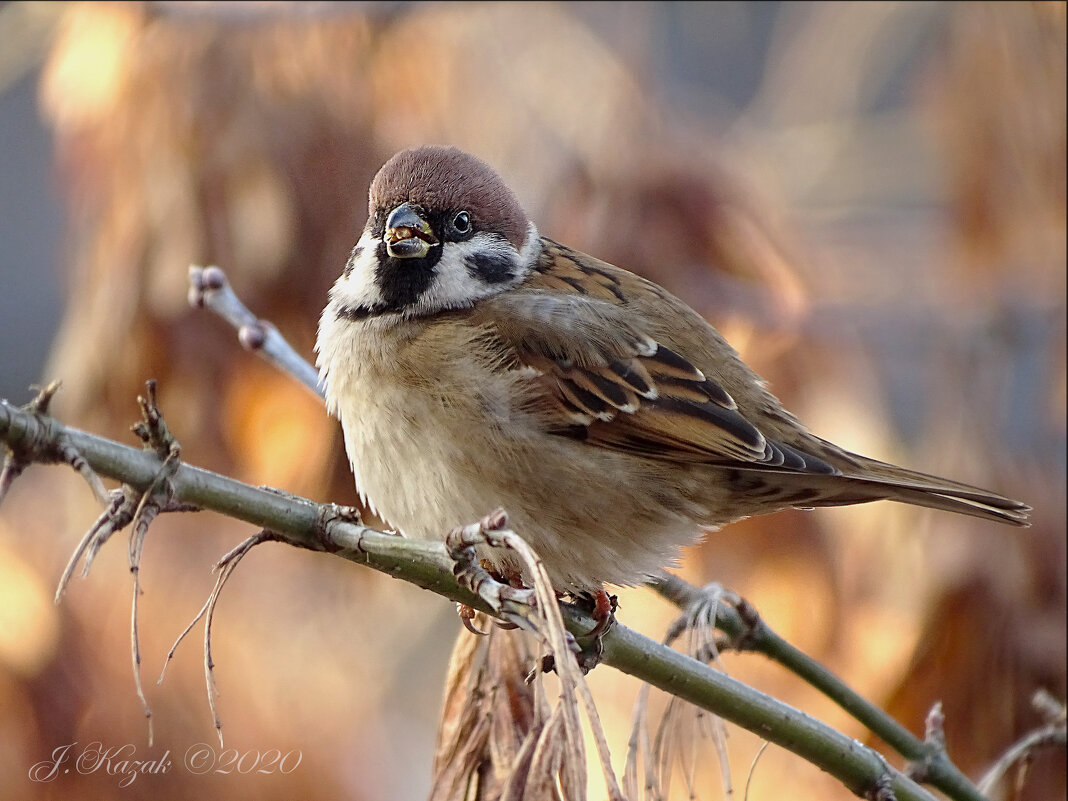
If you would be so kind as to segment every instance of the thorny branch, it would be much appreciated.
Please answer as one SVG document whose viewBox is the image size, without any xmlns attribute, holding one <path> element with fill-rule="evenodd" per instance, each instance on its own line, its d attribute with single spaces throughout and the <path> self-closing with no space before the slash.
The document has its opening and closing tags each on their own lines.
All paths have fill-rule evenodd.
<svg viewBox="0 0 1068 801">
<path fill-rule="evenodd" d="M 880 755 L 808 716 L 678 652 L 657 643 L 619 624 L 605 633 L 603 662 L 760 734 L 837 777 L 859 797 L 873 797 L 876 788 L 889 787 L 899 801 L 932 801 L 933 796 L 906 776 L 891 768 Z M 305 499 L 255 487 L 182 463 L 167 477 L 174 501 L 216 511 L 267 529 L 287 544 L 317 551 L 329 550 L 338 556 L 367 565 L 483 611 L 491 611 L 485 601 L 463 586 L 452 573 L 452 564 L 442 544 L 408 540 L 345 521 L 336 521 L 325 533 L 318 528 L 322 508 Z M 93 470 L 121 481 L 145 493 L 159 479 L 162 463 L 155 453 L 140 451 L 48 420 L 47 428 L 53 437 L 67 437 Z M 43 436 L 41 420 L 0 400 L 0 437 L 10 442 Z M 596 621 L 567 604 L 561 608 L 567 629 L 577 636 L 589 631 Z M 555 605 L 555 599 L 546 599 L 548 605 Z"/>
</svg>

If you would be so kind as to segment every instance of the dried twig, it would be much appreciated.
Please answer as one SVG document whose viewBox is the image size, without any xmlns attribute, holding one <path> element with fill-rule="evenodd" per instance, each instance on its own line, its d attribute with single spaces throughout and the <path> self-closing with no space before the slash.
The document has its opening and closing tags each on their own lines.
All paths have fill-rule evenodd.
<svg viewBox="0 0 1068 801">
<path fill-rule="evenodd" d="M 1033 695 L 1032 704 L 1046 720 L 1045 724 L 1027 733 L 1009 748 L 987 771 L 978 784 L 980 791 L 989 795 L 993 790 L 1013 768 L 1018 766 L 1019 772 L 1017 784 L 1021 784 L 1025 776 L 1027 768 L 1037 751 L 1045 748 L 1057 746 L 1064 748 L 1068 743 L 1068 732 L 1065 705 L 1046 691 L 1041 689 Z"/>
<path fill-rule="evenodd" d="M 651 742 L 648 715 L 649 685 L 642 685 L 635 705 L 625 770 L 625 788 L 632 801 L 642 797 L 665 798 L 669 795 L 673 762 L 679 761 L 690 798 L 696 797 L 695 774 L 701 739 L 711 740 L 719 761 L 724 795 L 728 799 L 734 795 L 726 746 L 727 730 L 722 719 L 675 697 L 671 698 Z M 719 648 L 715 626 L 721 601 L 737 604 L 740 598 L 716 585 L 709 585 L 688 604 L 683 613 L 669 628 L 663 640 L 665 645 L 670 645 L 685 634 L 687 639 L 686 653 L 703 662 L 718 663 Z"/>
<path fill-rule="evenodd" d="M 770 743 L 764 741 L 761 745 L 758 751 L 754 757 L 747 772 L 746 783 L 743 795 L 743 801 L 748 801 L 752 779 L 755 774 L 756 768 L 759 761 L 766 751 Z"/>
<path fill-rule="evenodd" d="M 506 784 L 512 794 L 509 798 L 537 801 L 547 794 L 536 795 L 541 778 L 531 774 L 533 752 L 552 715 L 542 681 L 525 682 L 523 678 L 530 664 L 535 661 L 534 638 L 521 631 L 507 631 L 491 626 L 486 636 L 460 633 L 450 662 L 433 771 L 433 784 L 429 801 L 459 801 L 471 798 L 502 798 Z"/>
<path fill-rule="evenodd" d="M 56 602 L 60 601 L 79 562 L 83 561 L 82 576 L 87 576 L 93 560 L 104 543 L 114 534 L 132 523 L 128 544 L 128 561 L 133 580 L 131 607 L 131 655 L 136 691 L 148 723 L 148 743 L 153 743 L 152 712 L 144 691 L 141 674 L 142 659 L 139 641 L 139 600 L 142 593 L 140 578 L 141 559 L 148 528 L 160 513 L 198 510 L 195 505 L 176 501 L 171 480 L 181 464 L 181 447 L 168 430 L 158 406 L 155 381 L 147 381 L 145 396 L 137 397 L 143 419 L 131 428 L 142 441 L 145 448 L 163 460 L 148 487 L 141 491 L 128 484 L 110 494 L 107 507 L 76 547 L 61 576 L 55 596 Z"/>
<path fill-rule="evenodd" d="M 923 779 L 950 797 L 962 801 L 986 801 L 983 794 L 951 761 L 943 748 L 938 748 L 918 738 L 878 707 L 857 693 L 823 665 L 789 643 L 770 628 L 751 604 L 739 598 L 737 603 L 720 603 L 716 609 L 716 627 L 728 638 L 718 646 L 760 653 L 777 662 L 830 698 L 914 765 L 923 765 Z M 683 608 L 701 602 L 703 591 L 676 576 L 664 572 L 648 585 L 669 600 Z"/>
<path fill-rule="evenodd" d="M 264 542 L 278 540 L 279 535 L 266 530 L 262 530 L 241 543 L 225 555 L 214 565 L 213 570 L 218 572 L 216 582 L 207 600 L 187 626 L 178 636 L 168 652 L 157 685 L 162 683 L 167 669 L 180 644 L 201 619 L 205 619 L 204 644 L 204 668 L 208 702 L 221 747 L 223 746 L 222 723 L 216 707 L 215 699 L 219 692 L 214 676 L 214 662 L 211 655 L 211 633 L 216 604 L 223 588 L 242 559 L 254 547 Z"/>
<path fill-rule="evenodd" d="M 506 528 L 507 517 L 503 510 L 498 510 L 480 522 L 454 530 L 446 540 L 450 553 L 456 557 L 456 575 L 506 619 L 539 635 L 548 647 L 561 683 L 561 698 L 536 743 L 530 745 L 528 769 L 524 758 L 517 760 L 525 782 L 533 776 L 547 782 L 551 776 L 560 782 L 566 798 L 584 798 L 586 787 L 584 745 L 578 710 L 579 700 L 584 707 L 597 748 L 610 798 L 621 801 L 623 797 L 611 766 L 607 742 L 591 695 L 575 656 L 576 643 L 565 627 L 551 582 L 539 557 L 521 537 Z M 530 590 L 520 590 L 499 583 L 475 562 L 475 547 L 480 545 L 508 549 L 515 552 L 533 580 L 533 599 Z"/>
<path fill-rule="evenodd" d="M 219 570 L 219 575 L 205 607 L 204 656 L 205 679 L 209 705 L 221 747 L 223 743 L 222 725 L 214 699 L 219 693 L 214 677 L 214 664 L 211 654 L 211 634 L 215 608 L 222 590 L 239 563 L 250 550 L 261 543 L 276 539 L 276 535 L 266 530 L 261 531 L 247 539 L 221 559 L 215 568 Z"/>
</svg>

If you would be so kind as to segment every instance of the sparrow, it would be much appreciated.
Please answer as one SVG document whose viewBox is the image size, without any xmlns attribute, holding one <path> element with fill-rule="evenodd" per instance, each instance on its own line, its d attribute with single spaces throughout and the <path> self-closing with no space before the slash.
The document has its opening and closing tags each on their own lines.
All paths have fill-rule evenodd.
<svg viewBox="0 0 1068 801">
<path fill-rule="evenodd" d="M 542 236 L 505 183 L 486 162 L 453 147 L 423 146 L 399 152 L 386 162 L 369 185 L 369 217 L 321 316 L 316 347 L 320 376 L 330 412 L 339 418 L 359 494 L 372 510 L 406 536 L 434 540 L 503 506 L 512 526 L 539 554 L 557 591 L 604 596 L 604 585 L 637 585 L 677 560 L 681 547 L 696 542 L 704 532 L 748 516 L 784 510 L 891 500 L 1025 526 L 1029 506 L 983 489 L 884 463 L 845 450 L 808 432 L 708 321 L 657 284 Z M 479 554 L 505 575 L 517 568 L 502 552 Z"/>
</svg>

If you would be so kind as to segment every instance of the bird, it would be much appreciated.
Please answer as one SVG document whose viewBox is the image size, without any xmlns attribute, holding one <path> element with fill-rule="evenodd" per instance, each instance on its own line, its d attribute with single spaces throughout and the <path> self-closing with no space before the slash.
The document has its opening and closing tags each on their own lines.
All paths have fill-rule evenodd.
<svg viewBox="0 0 1068 801">
<path fill-rule="evenodd" d="M 356 485 L 365 505 L 404 536 L 433 541 L 502 507 L 512 528 L 539 554 L 556 591 L 581 596 L 604 595 L 605 586 L 637 586 L 677 562 L 682 547 L 733 521 L 767 512 L 891 500 L 1024 527 L 1031 507 L 990 491 L 857 455 L 813 434 L 773 396 L 764 382 L 704 317 L 657 284 L 541 235 L 511 190 L 489 164 L 453 146 L 425 145 L 400 151 L 382 166 L 368 188 L 368 220 L 321 314 L 316 345 L 317 362 L 329 412 L 339 419 Z M 479 556 L 504 576 L 521 570 L 506 553 L 487 547 Z"/>
</svg>

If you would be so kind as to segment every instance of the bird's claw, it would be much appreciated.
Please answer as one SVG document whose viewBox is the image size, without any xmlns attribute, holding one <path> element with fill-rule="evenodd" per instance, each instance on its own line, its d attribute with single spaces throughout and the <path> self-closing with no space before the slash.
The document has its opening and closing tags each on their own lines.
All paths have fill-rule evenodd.
<svg viewBox="0 0 1068 801">
<path fill-rule="evenodd" d="M 532 608 L 536 606 L 534 590 L 526 588 L 517 588 L 496 579 L 479 561 L 475 550 L 476 546 L 502 547 L 504 543 L 501 535 L 507 532 L 507 514 L 502 510 L 497 510 L 476 523 L 454 529 L 446 536 L 446 547 L 454 563 L 453 572 L 460 582 L 478 596 L 496 614 L 504 618 L 507 624 L 517 627 L 527 627 L 523 617 L 506 609 L 506 605 L 511 603 Z"/>
</svg>

